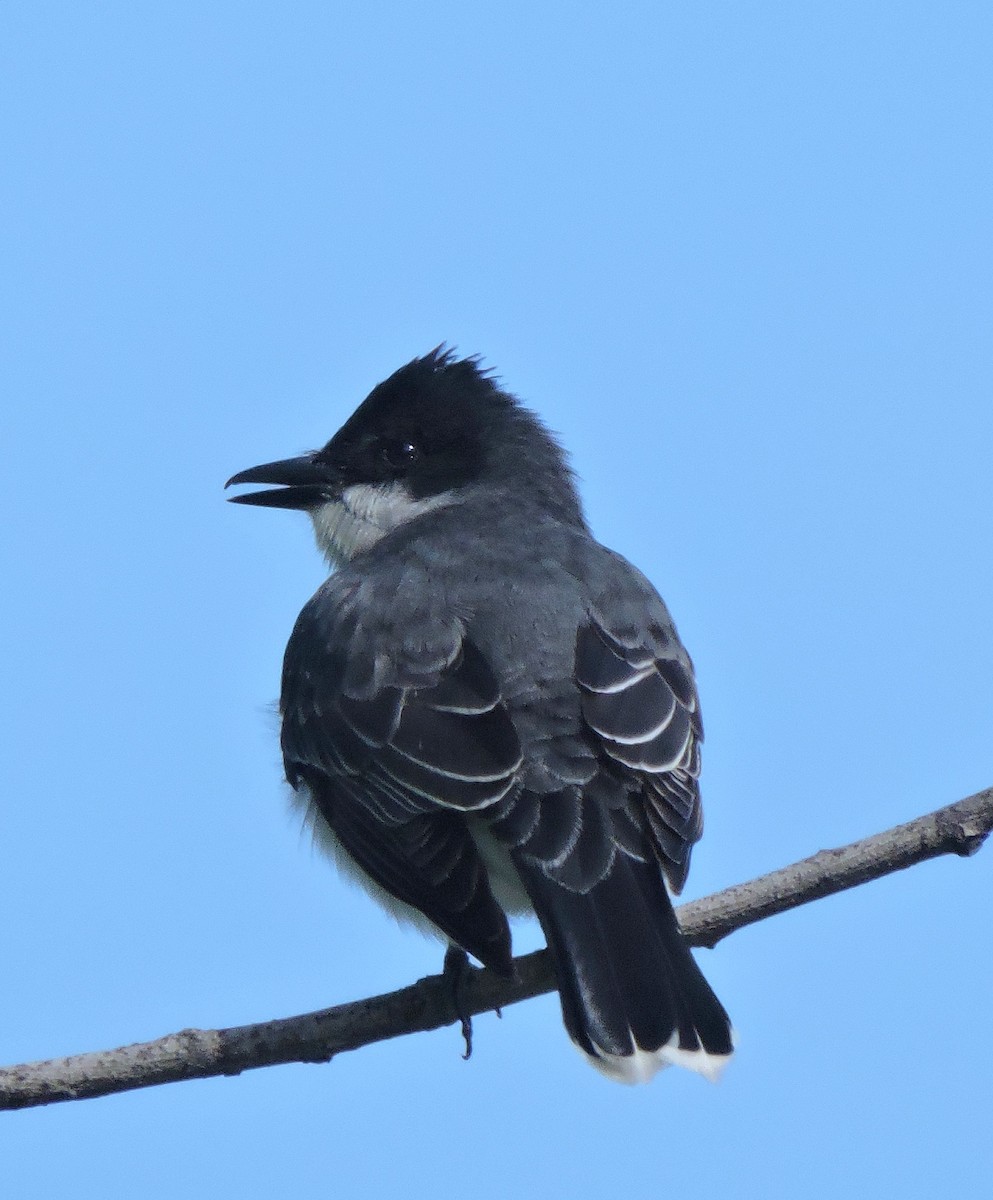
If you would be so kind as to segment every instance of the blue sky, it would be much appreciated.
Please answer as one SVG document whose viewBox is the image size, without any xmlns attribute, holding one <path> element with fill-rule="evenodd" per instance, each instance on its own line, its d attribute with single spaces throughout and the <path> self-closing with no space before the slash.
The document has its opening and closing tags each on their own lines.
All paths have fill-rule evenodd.
<svg viewBox="0 0 993 1200">
<path fill-rule="evenodd" d="M 301 1012 L 400 986 L 440 967 L 439 948 L 394 924 L 311 853 L 286 811 L 272 710 L 284 640 L 323 572 L 303 517 L 226 506 L 220 485 L 235 470 L 322 444 L 378 379 L 443 340 L 484 357 L 569 445 L 596 532 L 658 583 L 697 662 L 707 727 L 704 780 L 707 826 L 686 894 L 694 897 L 910 818 L 993 783 L 991 591 L 993 9 L 982 3 L 441 4 L 8 2 L 0 19 L 3 574 L 0 614 L 4 745 L 0 821 L 0 1061 L 13 1062 Z M 984 1195 L 993 1169 L 991 1051 L 991 850 L 971 860 L 938 861 L 742 931 L 700 960 L 740 1029 L 740 1052 L 718 1088 L 674 1071 L 635 1091 L 601 1080 L 568 1045 L 553 996 L 478 1021 L 475 1058 L 464 1065 L 455 1029 L 368 1048 L 325 1067 L 293 1066 L 2 1117 L 3 1178 L 12 1197 L 432 1196 L 455 1187 L 480 1200 L 518 1195 L 787 1197 Z"/>
</svg>

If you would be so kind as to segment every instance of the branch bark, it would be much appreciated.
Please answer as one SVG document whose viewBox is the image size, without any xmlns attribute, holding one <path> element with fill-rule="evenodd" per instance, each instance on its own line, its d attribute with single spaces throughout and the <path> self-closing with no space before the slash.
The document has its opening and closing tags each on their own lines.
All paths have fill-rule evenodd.
<svg viewBox="0 0 993 1200">
<path fill-rule="evenodd" d="M 341 1052 L 402 1035 L 438 1028 L 458 1021 L 449 987 L 441 976 L 431 976 L 395 992 L 294 1017 L 218 1030 L 189 1029 L 146 1043 L 0 1069 L 0 1109 L 15 1109 L 94 1097 L 186 1079 L 238 1074 L 245 1070 L 289 1062 L 326 1062 Z M 993 828 L 993 791 L 993 787 L 918 819 L 835 850 L 825 850 L 789 866 L 680 907 L 677 915 L 691 945 L 712 947 L 735 930 L 785 911 L 947 853 L 965 856 L 975 853 Z M 555 984 L 546 950 L 516 959 L 517 978 L 508 981 L 485 970 L 473 970 L 464 994 L 465 1006 L 474 1016 L 554 990 Z"/>
</svg>

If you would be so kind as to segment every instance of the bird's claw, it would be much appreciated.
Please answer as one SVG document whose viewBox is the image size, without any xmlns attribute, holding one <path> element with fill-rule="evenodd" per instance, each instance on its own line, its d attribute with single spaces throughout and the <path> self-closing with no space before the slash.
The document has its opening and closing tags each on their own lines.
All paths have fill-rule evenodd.
<svg viewBox="0 0 993 1200">
<path fill-rule="evenodd" d="M 456 1015 L 460 1023 L 461 1033 L 465 1043 L 465 1051 L 462 1056 L 463 1060 L 468 1061 L 472 1054 L 473 1031 L 471 1014 L 467 1010 L 465 990 L 472 971 L 466 952 L 458 947 L 450 945 L 446 951 L 443 970 L 443 976 L 449 985 Z"/>
</svg>

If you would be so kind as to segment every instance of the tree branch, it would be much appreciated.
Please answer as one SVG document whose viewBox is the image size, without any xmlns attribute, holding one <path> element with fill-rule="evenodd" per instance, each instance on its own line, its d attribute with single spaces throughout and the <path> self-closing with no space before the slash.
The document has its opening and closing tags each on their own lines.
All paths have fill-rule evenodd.
<svg viewBox="0 0 993 1200">
<path fill-rule="evenodd" d="M 14 1109 L 87 1098 L 188 1079 L 237 1074 L 245 1070 L 288 1062 L 326 1062 L 341 1052 L 405 1034 L 434 1029 L 457 1021 L 450 989 L 441 976 L 432 976 L 395 992 L 299 1016 L 220 1030 L 185 1030 L 151 1042 L 0 1069 L 0 1109 Z M 712 947 L 735 930 L 787 910 L 946 853 L 975 854 L 993 828 L 993 792 L 992 788 L 908 823 L 835 850 L 825 850 L 792 865 L 685 905 L 678 910 L 681 925 L 690 944 Z M 468 1011 L 476 1015 L 554 990 L 555 984 L 546 950 L 515 959 L 517 978 L 508 981 L 485 970 L 473 970 L 463 998 Z"/>
</svg>

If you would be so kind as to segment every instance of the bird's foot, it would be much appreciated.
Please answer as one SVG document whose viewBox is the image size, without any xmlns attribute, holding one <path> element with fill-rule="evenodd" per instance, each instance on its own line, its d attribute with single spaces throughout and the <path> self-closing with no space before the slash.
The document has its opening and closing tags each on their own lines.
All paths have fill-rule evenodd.
<svg viewBox="0 0 993 1200">
<path fill-rule="evenodd" d="M 450 987 L 454 1007 L 461 1026 L 461 1031 L 465 1044 L 464 1060 L 468 1060 L 472 1053 L 472 1021 L 471 1014 L 467 1012 L 466 995 L 466 988 L 472 972 L 466 952 L 457 946 L 449 945 L 444 958 L 443 977 Z"/>
</svg>

